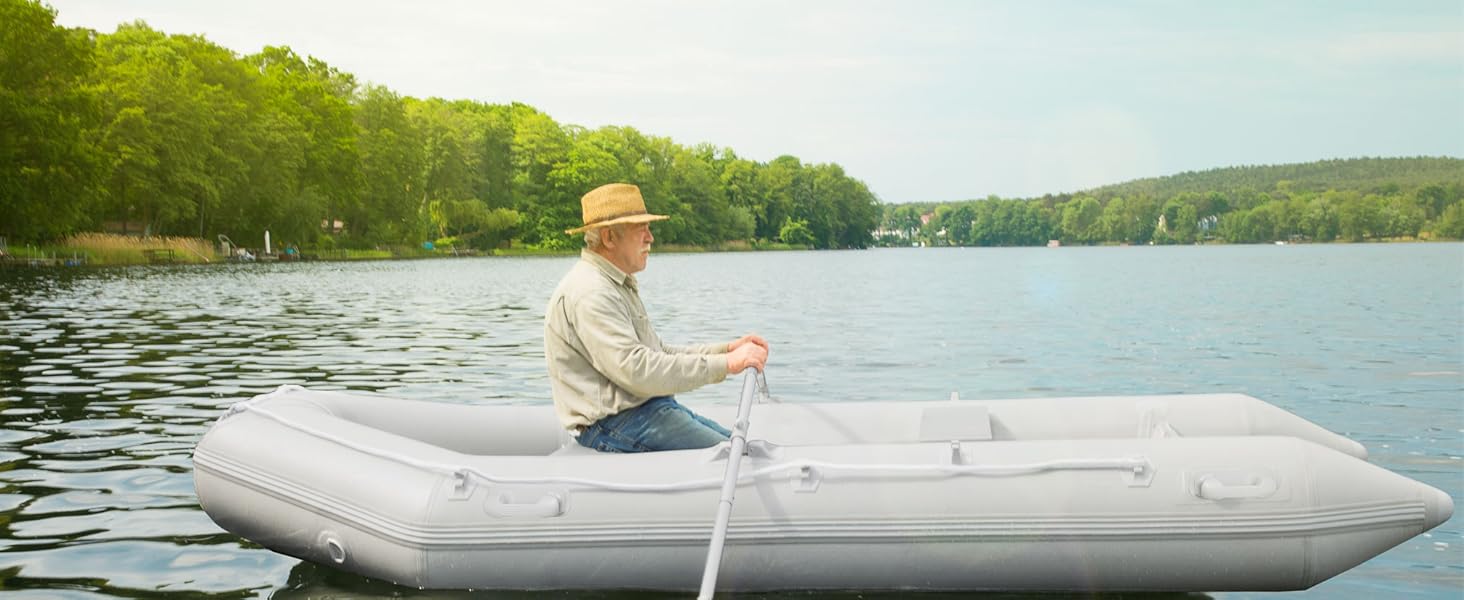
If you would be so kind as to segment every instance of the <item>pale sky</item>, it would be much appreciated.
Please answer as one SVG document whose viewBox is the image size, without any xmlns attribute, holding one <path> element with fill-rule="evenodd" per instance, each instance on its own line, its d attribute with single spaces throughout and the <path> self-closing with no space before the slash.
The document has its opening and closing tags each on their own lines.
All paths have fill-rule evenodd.
<svg viewBox="0 0 1464 600">
<path fill-rule="evenodd" d="M 790 153 L 806 163 L 838 163 L 886 202 L 945 201 L 984 197 L 1030 197 L 1191 170 L 1365 156 L 1464 156 L 1464 1 L 1207 1 L 1201 2 L 957 1 L 565 1 L 181 0 L 51 0 L 61 24 L 112 32 L 119 23 L 140 19 L 163 32 L 200 34 L 243 55 L 280 44 L 403 95 L 530 104 L 565 125 L 626 125 L 688 146 L 707 141 L 759 162 Z"/>
</svg>

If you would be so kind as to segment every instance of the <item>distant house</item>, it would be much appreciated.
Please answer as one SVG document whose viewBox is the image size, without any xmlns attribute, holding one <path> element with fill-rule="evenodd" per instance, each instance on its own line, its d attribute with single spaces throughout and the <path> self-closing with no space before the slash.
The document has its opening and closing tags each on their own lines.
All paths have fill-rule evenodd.
<svg viewBox="0 0 1464 600">
<path fill-rule="evenodd" d="M 322 220 L 321 224 L 321 228 L 331 234 L 340 234 L 344 229 L 344 223 L 340 220 Z"/>
<path fill-rule="evenodd" d="M 920 216 L 921 224 L 923 226 L 928 225 L 934 215 L 933 211 L 928 213 L 925 213 Z"/>
</svg>

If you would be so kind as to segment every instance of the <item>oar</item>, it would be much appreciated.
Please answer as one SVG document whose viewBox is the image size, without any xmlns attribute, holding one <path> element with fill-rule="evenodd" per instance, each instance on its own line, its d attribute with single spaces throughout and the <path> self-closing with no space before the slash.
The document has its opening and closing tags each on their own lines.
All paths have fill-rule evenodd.
<svg viewBox="0 0 1464 600">
<path fill-rule="evenodd" d="M 754 393 L 759 390 L 766 396 L 767 388 L 763 373 L 756 369 L 745 377 L 736 420 L 730 439 L 730 451 L 718 510 L 706 561 L 698 599 L 710 600 L 714 594 L 739 474 L 741 459 L 746 446 L 746 435 L 749 424 L 749 417 Z"/>
</svg>

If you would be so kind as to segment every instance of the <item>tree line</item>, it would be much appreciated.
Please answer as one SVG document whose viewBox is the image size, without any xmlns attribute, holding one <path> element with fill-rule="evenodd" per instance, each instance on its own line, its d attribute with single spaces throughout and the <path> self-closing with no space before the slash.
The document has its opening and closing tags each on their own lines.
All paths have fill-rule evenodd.
<svg viewBox="0 0 1464 600">
<path fill-rule="evenodd" d="M 656 227 L 663 243 L 705 246 L 734 241 L 768 241 L 822 248 L 867 247 L 881 215 L 878 198 L 837 164 L 808 164 L 791 155 L 760 163 L 707 143 L 688 147 L 626 126 L 592 129 L 562 124 L 529 105 L 405 97 L 381 85 L 358 83 L 354 76 L 282 46 L 243 57 L 200 36 L 164 34 L 136 21 L 107 34 L 55 25 L 55 10 L 35 0 L 0 0 L 0 153 L 0 234 L 13 242 L 54 240 L 79 232 L 119 228 L 147 234 L 256 239 L 267 229 L 281 242 L 320 247 L 416 245 L 426 241 L 488 249 L 513 244 L 549 249 L 571 248 L 581 242 L 562 233 L 580 222 L 579 196 L 602 183 L 621 181 L 639 184 L 651 211 L 672 217 Z"/>
<path fill-rule="evenodd" d="M 1130 182 L 1075 194 L 1026 199 L 1004 199 L 993 196 L 983 200 L 885 206 L 877 243 L 884 245 L 1033 246 L 1056 240 L 1066 244 L 1186 244 L 1213 241 L 1252 243 L 1277 241 L 1352 242 L 1385 239 L 1464 239 L 1464 160 L 1453 158 L 1367 158 L 1260 167 L 1238 167 Z"/>
<path fill-rule="evenodd" d="M 1291 164 L 1235 166 L 1180 173 L 1168 176 L 1142 179 L 1099 187 L 1086 193 L 1099 198 L 1128 196 L 1172 197 L 1182 193 L 1237 192 L 1247 190 L 1273 190 L 1283 182 L 1288 192 L 1323 192 L 1329 190 L 1387 191 L 1402 188 L 1411 189 L 1432 184 L 1464 181 L 1464 162 L 1457 158 L 1441 157 L 1414 157 L 1410 158 L 1363 158 L 1335 159 Z"/>
</svg>

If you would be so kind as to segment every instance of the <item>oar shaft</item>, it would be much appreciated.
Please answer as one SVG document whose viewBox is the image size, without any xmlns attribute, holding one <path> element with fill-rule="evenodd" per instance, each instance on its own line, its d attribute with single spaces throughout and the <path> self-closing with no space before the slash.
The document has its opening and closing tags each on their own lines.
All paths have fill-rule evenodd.
<svg viewBox="0 0 1464 600">
<path fill-rule="evenodd" d="M 741 461 L 746 445 L 746 438 L 752 401 L 758 388 L 757 379 L 761 377 L 761 372 L 751 371 L 745 378 L 737 415 L 730 439 L 730 452 L 711 541 L 709 547 L 698 599 L 710 600 L 714 593 L 739 475 Z"/>
</svg>

